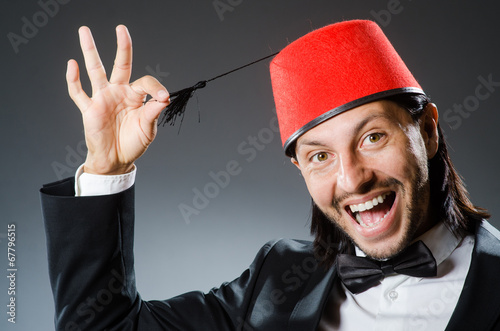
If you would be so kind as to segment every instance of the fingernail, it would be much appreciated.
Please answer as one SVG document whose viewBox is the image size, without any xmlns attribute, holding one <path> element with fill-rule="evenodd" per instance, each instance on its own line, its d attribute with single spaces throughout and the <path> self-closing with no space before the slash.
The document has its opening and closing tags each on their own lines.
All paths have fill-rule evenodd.
<svg viewBox="0 0 500 331">
<path fill-rule="evenodd" d="M 161 89 L 158 93 L 158 97 L 163 100 L 167 99 L 169 96 L 169 95 L 166 91 L 162 90 Z"/>
</svg>

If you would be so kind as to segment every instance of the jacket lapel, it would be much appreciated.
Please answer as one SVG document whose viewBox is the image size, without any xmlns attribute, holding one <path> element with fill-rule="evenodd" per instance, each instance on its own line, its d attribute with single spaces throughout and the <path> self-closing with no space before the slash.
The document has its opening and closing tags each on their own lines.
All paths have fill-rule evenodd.
<svg viewBox="0 0 500 331">
<path fill-rule="evenodd" d="M 290 317 L 287 330 L 294 331 L 315 330 L 318 324 L 328 297 L 333 285 L 337 278 L 336 269 L 332 267 L 325 270 L 322 266 L 318 266 L 317 270 L 311 275 L 311 279 L 309 280 L 302 293 L 301 298 L 297 303 Z"/>
<path fill-rule="evenodd" d="M 493 330 L 496 322 L 499 318 L 500 312 L 500 289 L 499 282 L 500 269 L 499 232 L 488 223 L 484 221 L 477 231 L 475 246 L 473 251 L 470 269 L 457 305 L 451 318 L 446 330 Z"/>
</svg>

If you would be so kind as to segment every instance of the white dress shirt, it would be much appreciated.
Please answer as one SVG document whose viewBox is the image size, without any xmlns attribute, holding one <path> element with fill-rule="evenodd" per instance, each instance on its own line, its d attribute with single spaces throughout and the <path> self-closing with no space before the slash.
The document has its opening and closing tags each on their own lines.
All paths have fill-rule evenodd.
<svg viewBox="0 0 500 331">
<path fill-rule="evenodd" d="M 437 331 L 445 329 L 457 303 L 469 270 L 474 242 L 474 237 L 469 235 L 462 239 L 454 236 L 442 222 L 441 222 L 415 240 L 422 240 L 431 251 L 437 263 L 437 277 L 421 278 L 396 274 L 385 277 L 380 284 L 356 295 L 347 290 L 343 284 L 338 284 L 331 293 L 322 317 L 318 331 L 346 330 L 351 331 L 363 330 L 384 331 L 428 330 Z M 356 248 L 356 254 L 361 257 L 365 254 Z"/>
<path fill-rule="evenodd" d="M 470 235 L 463 238 L 456 238 L 442 222 L 441 222 L 415 240 L 422 240 L 431 251 L 437 263 L 437 276 L 430 278 L 420 278 L 397 274 L 385 277 L 380 284 L 364 292 L 357 294 L 353 294 L 340 283 L 336 285 L 331 293 L 321 319 L 318 331 L 353 331 L 364 330 L 383 331 L 430 330 L 435 331 L 444 330 L 453 312 L 464 284 L 470 265 L 472 252 L 474 244 L 474 237 Z M 84 173 L 82 165 L 76 172 L 75 188 L 76 196 L 104 195 L 118 193 L 129 188 L 135 183 L 136 167 L 129 173 L 115 176 L 103 176 Z M 363 252 L 356 248 L 356 255 L 364 256 Z"/>
</svg>

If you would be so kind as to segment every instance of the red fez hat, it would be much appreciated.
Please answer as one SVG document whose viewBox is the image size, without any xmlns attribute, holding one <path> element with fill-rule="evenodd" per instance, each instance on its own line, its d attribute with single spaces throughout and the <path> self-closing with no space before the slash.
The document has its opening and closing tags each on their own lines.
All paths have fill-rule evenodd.
<svg viewBox="0 0 500 331">
<path fill-rule="evenodd" d="M 270 65 L 271 79 L 283 146 L 287 155 L 291 155 L 290 148 L 299 136 L 315 126 L 343 112 L 366 103 L 397 94 L 414 93 L 425 95 L 421 88 L 378 25 L 371 21 L 355 20 L 333 24 L 311 32 L 285 47 L 273 60 Z"/>
</svg>

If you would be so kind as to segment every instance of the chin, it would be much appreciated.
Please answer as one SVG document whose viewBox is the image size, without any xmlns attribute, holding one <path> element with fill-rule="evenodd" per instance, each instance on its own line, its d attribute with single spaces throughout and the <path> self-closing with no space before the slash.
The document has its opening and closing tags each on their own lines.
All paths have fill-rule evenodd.
<svg viewBox="0 0 500 331">
<path fill-rule="evenodd" d="M 367 256 L 374 259 L 379 260 L 387 259 L 393 257 L 399 253 L 408 246 L 411 241 L 405 238 L 396 238 L 398 239 L 386 241 L 386 240 L 378 244 L 374 244 L 369 247 L 356 244 Z"/>
<path fill-rule="evenodd" d="M 410 244 L 414 238 L 417 231 L 416 224 L 410 222 L 398 223 L 403 221 L 400 218 L 399 222 L 394 223 L 395 227 L 377 238 L 373 238 L 373 240 L 366 240 L 366 238 L 353 238 L 353 242 L 368 256 L 375 259 L 385 259 L 390 258 L 398 254 Z M 402 218 L 407 220 L 409 218 Z"/>
</svg>

